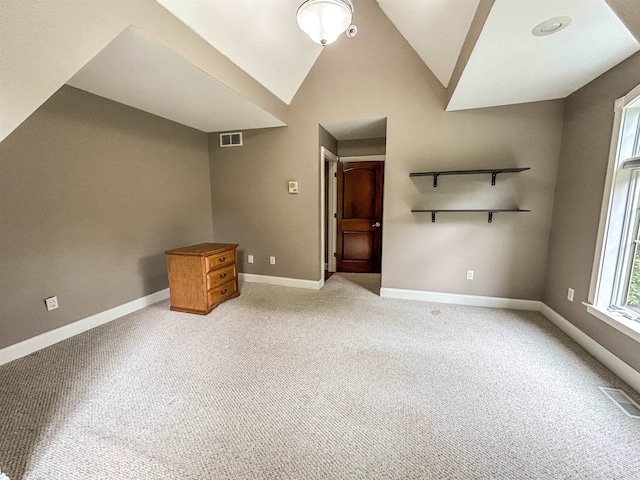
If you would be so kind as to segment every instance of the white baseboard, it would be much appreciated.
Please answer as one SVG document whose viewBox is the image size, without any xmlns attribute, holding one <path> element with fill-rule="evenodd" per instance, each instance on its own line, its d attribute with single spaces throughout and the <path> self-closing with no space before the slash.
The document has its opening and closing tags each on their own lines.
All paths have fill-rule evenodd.
<svg viewBox="0 0 640 480">
<path fill-rule="evenodd" d="M 612 353 L 583 332 L 566 319 L 545 304 L 541 302 L 541 307 L 539 311 L 550 321 L 554 324 L 583 348 L 640 394 L 640 373 Z"/>
<path fill-rule="evenodd" d="M 402 289 L 382 287 L 380 290 L 380 297 L 415 300 L 442 303 L 499 308 L 535 311 L 540 311 L 540 301 L 534 300 L 513 299 L 507 298 L 445 293 L 415 290 Z"/>
<path fill-rule="evenodd" d="M 169 289 L 165 289 L 93 315 L 56 329 L 44 333 L 10 346 L 0 349 L 0 365 L 2 365 L 35 352 L 98 326 L 109 322 L 158 302 L 169 298 Z"/>
<path fill-rule="evenodd" d="M 380 293 L 381 297 L 405 299 L 464 305 L 535 311 L 539 312 L 635 390 L 640 393 L 640 373 L 602 346 L 548 306 L 540 301 L 443 293 L 382 287 Z M 7 347 L 0 349 L 0 365 L 25 356 L 86 331 L 124 316 L 170 297 L 168 288 L 157 292 L 85 318 Z M 324 282 L 289 278 L 239 273 L 239 281 L 260 283 L 316 290 L 320 289 Z"/>
<path fill-rule="evenodd" d="M 318 290 L 323 286 L 324 282 L 322 279 L 317 281 L 300 279 L 252 274 L 243 273 L 239 273 L 239 279 L 241 282 L 254 283 L 261 283 L 282 286 L 307 289 Z"/>
</svg>

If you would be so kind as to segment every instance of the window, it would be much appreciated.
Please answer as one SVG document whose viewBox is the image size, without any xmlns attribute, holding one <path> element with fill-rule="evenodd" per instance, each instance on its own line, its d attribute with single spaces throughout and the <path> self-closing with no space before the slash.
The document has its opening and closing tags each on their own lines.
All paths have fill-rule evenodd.
<svg viewBox="0 0 640 480">
<path fill-rule="evenodd" d="M 640 340 L 640 86 L 628 95 L 616 101 L 616 109 L 611 151 L 608 170 L 591 286 L 587 307 L 588 311 L 628 334 Z"/>
</svg>

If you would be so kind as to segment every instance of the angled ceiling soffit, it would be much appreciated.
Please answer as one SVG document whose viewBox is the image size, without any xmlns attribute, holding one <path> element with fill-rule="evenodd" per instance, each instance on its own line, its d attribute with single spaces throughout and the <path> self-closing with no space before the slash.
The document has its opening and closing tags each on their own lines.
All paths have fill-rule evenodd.
<svg viewBox="0 0 640 480">
<path fill-rule="evenodd" d="M 72 86 L 205 132 L 273 127 L 286 125 L 282 121 L 225 85 L 172 50 L 156 41 L 134 26 L 129 26 L 92 59 L 66 83 Z"/>
</svg>

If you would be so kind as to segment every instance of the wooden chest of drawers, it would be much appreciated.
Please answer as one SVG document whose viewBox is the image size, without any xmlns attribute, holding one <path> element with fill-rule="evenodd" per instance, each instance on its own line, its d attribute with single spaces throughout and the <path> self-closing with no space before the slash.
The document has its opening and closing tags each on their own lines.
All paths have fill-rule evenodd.
<svg viewBox="0 0 640 480">
<path fill-rule="evenodd" d="M 166 251 L 167 259 L 171 306 L 171 310 L 205 315 L 212 311 L 217 305 L 230 298 L 239 296 L 236 255 L 237 244 L 204 243 Z"/>
</svg>

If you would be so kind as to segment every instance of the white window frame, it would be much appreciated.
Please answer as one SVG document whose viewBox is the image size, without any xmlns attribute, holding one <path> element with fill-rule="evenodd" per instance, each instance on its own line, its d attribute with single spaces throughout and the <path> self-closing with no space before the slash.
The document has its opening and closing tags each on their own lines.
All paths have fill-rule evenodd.
<svg viewBox="0 0 640 480">
<path fill-rule="evenodd" d="M 634 212 L 639 206 L 640 173 L 637 168 L 622 168 L 625 161 L 633 156 L 633 143 L 629 137 L 630 129 L 625 127 L 625 110 L 630 106 L 637 107 L 640 102 L 640 85 L 628 94 L 615 102 L 615 116 L 604 192 L 588 301 L 585 305 L 589 313 L 640 342 L 640 322 L 626 318 L 621 314 L 610 309 L 610 305 L 620 299 L 624 286 L 619 284 L 620 270 L 630 271 L 628 262 L 632 257 L 628 249 L 635 226 L 630 219 L 639 220 Z"/>
</svg>

